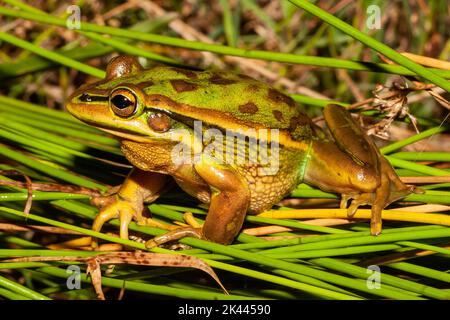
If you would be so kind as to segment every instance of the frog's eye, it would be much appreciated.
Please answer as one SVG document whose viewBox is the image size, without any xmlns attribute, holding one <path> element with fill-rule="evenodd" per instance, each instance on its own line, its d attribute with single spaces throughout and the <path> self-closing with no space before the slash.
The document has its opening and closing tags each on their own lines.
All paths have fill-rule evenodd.
<svg viewBox="0 0 450 320">
<path fill-rule="evenodd" d="M 117 115 L 121 117 L 129 117 L 135 114 L 138 107 L 137 99 L 135 95 L 131 91 L 123 89 L 118 89 L 113 92 L 110 97 L 110 103 L 112 111 Z"/>
<path fill-rule="evenodd" d="M 167 131 L 171 128 L 170 119 L 167 115 L 159 113 L 153 113 L 151 114 L 150 114 L 147 121 L 149 126 L 153 131 L 162 133 Z"/>
</svg>

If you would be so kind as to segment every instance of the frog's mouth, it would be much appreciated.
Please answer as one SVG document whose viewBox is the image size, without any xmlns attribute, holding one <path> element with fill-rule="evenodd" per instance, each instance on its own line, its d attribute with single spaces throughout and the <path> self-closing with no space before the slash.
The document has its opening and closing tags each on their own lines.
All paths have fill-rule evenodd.
<svg viewBox="0 0 450 320">
<path fill-rule="evenodd" d="M 117 131 L 112 129 L 95 126 L 96 128 L 108 133 L 126 140 L 135 141 L 133 142 L 148 143 L 153 142 L 155 139 L 145 135 L 130 131 L 128 132 L 121 131 Z"/>
<path fill-rule="evenodd" d="M 87 104 L 85 103 L 78 103 L 71 100 L 65 105 L 69 113 L 79 120 L 91 126 L 120 138 L 138 142 L 148 142 L 159 137 L 152 138 L 157 134 L 149 131 L 145 124 L 139 121 L 139 119 L 122 119 L 115 117 L 106 105 L 95 102 Z"/>
</svg>

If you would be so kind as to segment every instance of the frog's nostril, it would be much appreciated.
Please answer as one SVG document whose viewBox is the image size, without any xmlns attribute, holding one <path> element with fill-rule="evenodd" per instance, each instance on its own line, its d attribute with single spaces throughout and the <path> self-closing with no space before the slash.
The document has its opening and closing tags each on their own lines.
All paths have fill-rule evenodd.
<svg viewBox="0 0 450 320">
<path fill-rule="evenodd" d="M 79 98 L 80 101 L 83 102 L 90 102 L 92 101 L 92 97 L 88 94 L 87 93 L 83 93 Z"/>
</svg>

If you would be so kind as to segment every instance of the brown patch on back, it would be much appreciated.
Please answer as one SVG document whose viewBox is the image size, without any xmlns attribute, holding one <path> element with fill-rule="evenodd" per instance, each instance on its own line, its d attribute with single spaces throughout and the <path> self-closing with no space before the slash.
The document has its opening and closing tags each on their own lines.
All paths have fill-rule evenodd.
<svg viewBox="0 0 450 320">
<path fill-rule="evenodd" d="M 193 91 L 198 89 L 198 85 L 190 83 L 184 80 L 178 79 L 173 79 L 175 80 L 170 80 L 172 87 L 179 93 L 189 91 Z"/>
<path fill-rule="evenodd" d="M 258 85 L 254 84 L 250 84 L 246 89 L 246 91 L 248 91 L 252 93 L 254 93 L 258 91 L 260 87 Z"/>
<path fill-rule="evenodd" d="M 197 73 L 193 71 L 185 69 L 174 67 L 171 68 L 171 69 L 177 72 L 182 74 L 191 79 L 197 79 Z"/>
<path fill-rule="evenodd" d="M 166 96 L 157 94 L 151 94 L 147 96 L 148 104 L 155 107 L 162 106 L 169 110 L 186 116 L 187 117 L 193 117 L 197 119 L 199 117 L 205 121 L 209 121 L 206 119 L 213 119 L 221 121 L 225 121 L 239 125 L 246 128 L 264 128 L 261 124 L 240 119 L 236 118 L 232 114 L 225 112 L 212 110 L 208 110 L 203 112 L 198 108 L 187 104 L 179 103 L 171 99 Z M 211 123 L 215 123 L 213 120 Z"/>
<path fill-rule="evenodd" d="M 139 89 L 144 90 L 146 88 L 154 85 L 154 82 L 150 80 L 142 82 L 141 83 L 137 83 L 136 85 Z"/>
<path fill-rule="evenodd" d="M 293 116 L 290 120 L 290 130 L 294 131 L 298 126 L 302 126 L 310 124 L 310 122 L 305 117 Z"/>
<path fill-rule="evenodd" d="M 254 114 L 259 110 L 257 106 L 254 103 L 250 102 L 239 106 L 239 110 L 241 113 Z"/>
<path fill-rule="evenodd" d="M 146 103 L 154 108 L 163 107 L 164 109 L 172 112 L 172 116 L 177 115 L 182 115 L 187 118 L 198 119 L 203 121 L 208 124 L 212 124 L 223 128 L 256 129 L 267 128 L 258 122 L 241 119 L 230 113 L 211 109 L 203 111 L 202 109 L 185 103 L 179 103 L 164 95 L 158 94 L 148 94 L 146 97 Z M 156 166 L 160 170 L 167 167 L 167 163 L 171 163 L 170 158 L 170 153 L 171 149 L 177 142 L 169 142 L 164 145 L 155 145 L 148 143 L 135 142 L 122 140 L 122 150 L 126 157 L 132 164 L 145 171 L 155 170 Z M 292 138 L 291 134 L 288 130 L 280 129 L 280 136 L 282 145 L 294 146 L 302 150 L 307 150 L 307 144 Z M 148 158 L 140 156 L 144 154 L 148 155 L 149 146 L 159 148 L 164 151 L 161 153 L 161 157 L 153 157 L 149 165 Z M 206 203 L 209 198 L 209 194 L 205 199 Z"/>
<path fill-rule="evenodd" d="M 243 74 L 238 74 L 238 75 L 241 79 L 250 80 L 255 80 L 255 79 L 247 75 Z"/>
<path fill-rule="evenodd" d="M 214 74 L 209 80 L 212 84 L 222 85 L 226 85 L 233 84 L 237 83 L 237 81 L 231 79 L 227 79 L 222 77 L 218 74 Z"/>
<path fill-rule="evenodd" d="M 287 104 L 287 105 L 291 107 L 295 107 L 295 102 L 293 99 L 286 95 L 275 89 L 271 88 L 268 92 L 268 98 L 273 101 L 273 102 L 278 103 L 282 102 Z"/>
<path fill-rule="evenodd" d="M 272 111 L 274 116 L 277 120 L 281 122 L 284 119 L 283 114 L 281 111 L 277 110 L 274 110 Z"/>
</svg>

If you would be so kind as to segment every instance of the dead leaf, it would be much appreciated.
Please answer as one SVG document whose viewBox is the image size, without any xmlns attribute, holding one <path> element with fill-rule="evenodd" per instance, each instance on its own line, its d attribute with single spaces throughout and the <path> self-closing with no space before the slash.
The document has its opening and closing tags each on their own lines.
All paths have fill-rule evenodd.
<svg viewBox="0 0 450 320">
<path fill-rule="evenodd" d="M 99 299 L 105 299 L 101 285 L 101 264 L 124 264 L 169 267 L 187 267 L 199 269 L 209 274 L 219 285 L 226 294 L 229 294 L 212 268 L 202 259 L 191 256 L 179 254 L 172 254 L 145 252 L 140 251 L 130 252 L 121 251 L 123 252 L 112 252 L 104 253 L 94 256 L 88 257 L 54 256 L 25 257 L 2 260 L 2 262 L 25 262 L 48 261 L 74 261 L 87 263 L 87 271 L 91 276 L 92 283 Z"/>
</svg>

